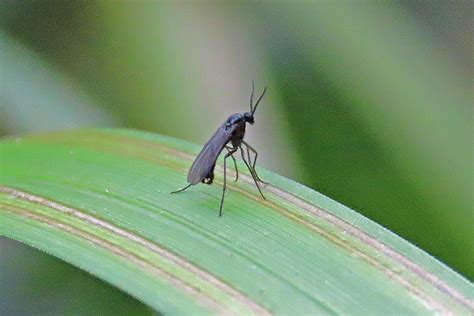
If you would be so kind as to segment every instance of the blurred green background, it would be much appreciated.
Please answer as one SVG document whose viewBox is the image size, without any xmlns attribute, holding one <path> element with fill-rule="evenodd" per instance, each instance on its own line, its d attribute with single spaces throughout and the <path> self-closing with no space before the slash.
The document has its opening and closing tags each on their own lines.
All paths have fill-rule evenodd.
<svg viewBox="0 0 474 316">
<path fill-rule="evenodd" d="M 378 3 L 372 2 L 239 2 L 232 4 L 216 2 L 106 1 L 8 1 L 0 3 L 0 134 L 5 136 L 83 127 L 126 127 L 152 131 L 203 144 L 228 114 L 247 111 L 252 78 L 259 92 L 266 84 L 270 90 L 256 114 L 256 124 L 248 129 L 246 138 L 259 152 L 259 165 L 305 184 L 354 209 L 422 248 L 471 280 L 474 276 L 472 106 L 473 51 L 472 3 L 459 1 Z M 88 275 L 44 254 L 3 238 L 0 242 L 0 312 L 22 312 L 49 311 L 38 296 L 59 298 L 60 305 L 49 310 L 60 313 L 83 308 L 83 312 L 148 312 L 141 304 Z"/>
</svg>

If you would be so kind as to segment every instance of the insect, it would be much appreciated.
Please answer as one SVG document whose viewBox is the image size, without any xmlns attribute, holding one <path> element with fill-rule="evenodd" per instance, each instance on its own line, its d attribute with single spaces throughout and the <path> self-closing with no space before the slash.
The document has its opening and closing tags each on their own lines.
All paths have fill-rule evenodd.
<svg viewBox="0 0 474 316">
<path fill-rule="evenodd" d="M 185 187 L 179 190 L 170 193 L 176 193 L 181 192 L 200 182 L 211 185 L 214 178 L 214 171 L 216 162 L 224 147 L 227 151 L 224 158 L 224 176 L 222 196 L 220 204 L 219 215 L 221 217 L 226 188 L 226 166 L 227 158 L 231 157 L 233 161 L 236 172 L 235 182 L 238 180 L 238 171 L 236 161 L 233 154 L 240 150 L 240 154 L 252 177 L 259 192 L 263 199 L 266 199 L 260 188 L 259 183 L 267 184 L 267 182 L 261 180 L 256 171 L 255 166 L 258 155 L 257 151 L 244 140 L 245 131 L 247 123 L 254 124 L 254 116 L 256 109 L 266 92 L 266 86 L 253 107 L 254 85 L 253 80 L 252 83 L 250 101 L 250 112 L 233 114 L 221 125 L 205 145 L 194 161 L 188 173 L 187 180 L 189 184 Z M 251 164 L 250 152 L 255 154 L 253 161 Z M 247 157 L 245 157 L 245 153 L 242 145 L 245 145 Z"/>
</svg>

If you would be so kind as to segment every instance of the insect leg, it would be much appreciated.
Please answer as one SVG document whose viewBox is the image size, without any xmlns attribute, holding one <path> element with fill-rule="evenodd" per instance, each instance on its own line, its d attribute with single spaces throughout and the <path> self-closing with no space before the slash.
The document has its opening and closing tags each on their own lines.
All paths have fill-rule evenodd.
<svg viewBox="0 0 474 316">
<path fill-rule="evenodd" d="M 246 146 L 247 158 L 249 163 L 252 167 L 253 172 L 258 181 L 264 184 L 268 184 L 268 182 L 266 182 L 260 179 L 260 178 L 256 172 L 255 166 L 256 164 L 257 155 L 256 153 L 255 158 L 252 164 L 251 161 L 252 161 L 251 158 L 250 153 L 249 146 Z"/>
<path fill-rule="evenodd" d="M 219 216 L 223 215 L 222 214 L 222 209 L 225 195 L 226 187 L 226 161 L 229 156 L 232 156 L 233 158 L 232 154 L 238 149 L 236 148 L 231 149 L 233 150 L 229 150 L 229 152 L 225 155 L 224 160 L 224 176 L 223 187 L 223 191 L 220 205 Z"/>
<path fill-rule="evenodd" d="M 234 181 L 235 182 L 239 181 L 238 180 L 238 175 L 239 177 L 238 170 L 236 160 L 234 156 L 232 155 L 230 156 L 233 160 L 236 173 L 236 177 Z M 225 147 L 229 152 L 233 150 L 233 148 L 231 147 L 225 146 Z"/>
<path fill-rule="evenodd" d="M 239 147 L 241 151 L 241 155 L 244 162 L 248 168 L 251 173 L 252 177 L 254 177 L 254 168 L 253 170 L 251 166 L 250 168 L 250 163 L 246 160 L 244 152 L 242 147 L 240 145 Z M 248 156 L 249 162 L 250 160 L 250 158 L 248 154 Z"/>
<path fill-rule="evenodd" d="M 242 147 L 240 145 L 239 147 L 241 151 L 241 155 L 244 162 L 249 170 L 254 181 L 257 187 L 257 188 L 261 195 L 263 199 L 266 199 L 262 192 L 258 183 L 257 178 L 254 173 L 254 171 L 247 161 L 246 161 L 244 152 Z"/>
<path fill-rule="evenodd" d="M 242 143 L 246 146 L 249 163 L 250 163 L 251 159 L 250 160 L 250 155 L 249 151 L 252 151 L 255 155 L 255 157 L 252 164 L 252 168 L 257 179 L 259 181 L 265 184 L 270 184 L 267 182 L 262 180 L 258 175 L 255 168 L 256 163 L 258 155 L 258 152 L 251 146 L 246 142 L 243 140 L 242 139 Z"/>
<path fill-rule="evenodd" d="M 246 149 L 248 162 L 250 163 L 251 162 L 250 151 L 247 145 Z M 254 169 L 254 164 L 253 167 Z M 250 165 L 252 165 L 251 163 Z"/>
<path fill-rule="evenodd" d="M 183 188 L 176 191 L 172 191 L 171 194 L 173 194 L 181 192 L 189 188 L 192 184 L 188 184 L 187 186 Z"/>
</svg>

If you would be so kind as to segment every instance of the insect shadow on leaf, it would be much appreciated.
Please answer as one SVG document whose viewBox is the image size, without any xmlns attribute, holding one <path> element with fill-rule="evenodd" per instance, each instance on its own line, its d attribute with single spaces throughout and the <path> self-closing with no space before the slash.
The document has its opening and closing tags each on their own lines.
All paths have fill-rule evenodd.
<svg viewBox="0 0 474 316">
<path fill-rule="evenodd" d="M 188 173 L 187 180 L 189 184 L 185 187 L 179 190 L 170 193 L 176 193 L 181 192 L 198 183 L 212 184 L 214 177 L 214 171 L 216 162 L 224 147 L 227 151 L 224 157 L 224 176 L 222 196 L 219 211 L 219 216 L 221 216 L 222 212 L 226 188 L 226 168 L 227 158 L 231 157 L 233 161 L 236 172 L 235 182 L 238 180 L 238 173 L 237 164 L 234 155 L 239 149 L 243 161 L 248 169 L 262 198 L 266 199 L 261 190 L 259 183 L 268 184 L 259 177 L 255 169 L 258 153 L 254 148 L 244 141 L 245 131 L 247 123 L 254 124 L 254 114 L 258 105 L 266 93 L 267 87 L 265 87 L 262 93 L 253 106 L 254 88 L 254 83 L 252 80 L 250 102 L 250 112 L 232 114 L 217 130 L 204 146 L 194 161 Z M 253 153 L 254 157 L 252 162 L 251 153 Z"/>
</svg>

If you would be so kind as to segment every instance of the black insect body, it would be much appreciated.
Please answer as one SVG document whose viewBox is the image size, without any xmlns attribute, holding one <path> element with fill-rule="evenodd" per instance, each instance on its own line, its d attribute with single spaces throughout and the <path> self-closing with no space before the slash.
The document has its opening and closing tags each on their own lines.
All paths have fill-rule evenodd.
<svg viewBox="0 0 474 316">
<path fill-rule="evenodd" d="M 256 172 L 255 167 L 258 154 L 256 150 L 244 141 L 245 131 L 247 123 L 254 124 L 254 114 L 257 107 L 266 92 L 266 86 L 254 107 L 253 103 L 254 85 L 252 81 L 252 90 L 250 100 L 250 112 L 240 113 L 231 115 L 217 130 L 203 148 L 194 161 L 188 173 L 187 180 L 189 184 L 185 187 L 172 193 L 182 192 L 191 186 L 199 183 L 212 184 L 214 177 L 214 171 L 216 162 L 224 147 L 227 151 L 224 160 L 224 176 L 223 189 L 219 212 L 219 216 L 222 216 L 222 211 L 226 188 L 226 162 L 228 157 L 232 157 L 236 171 L 236 182 L 238 179 L 238 171 L 236 161 L 233 155 L 238 150 L 240 150 L 241 156 L 249 171 L 262 197 L 265 199 L 258 182 L 267 183 L 260 179 Z M 250 157 L 250 152 L 255 154 L 252 164 Z M 247 158 L 246 158 L 242 144 L 246 147 Z"/>
</svg>

